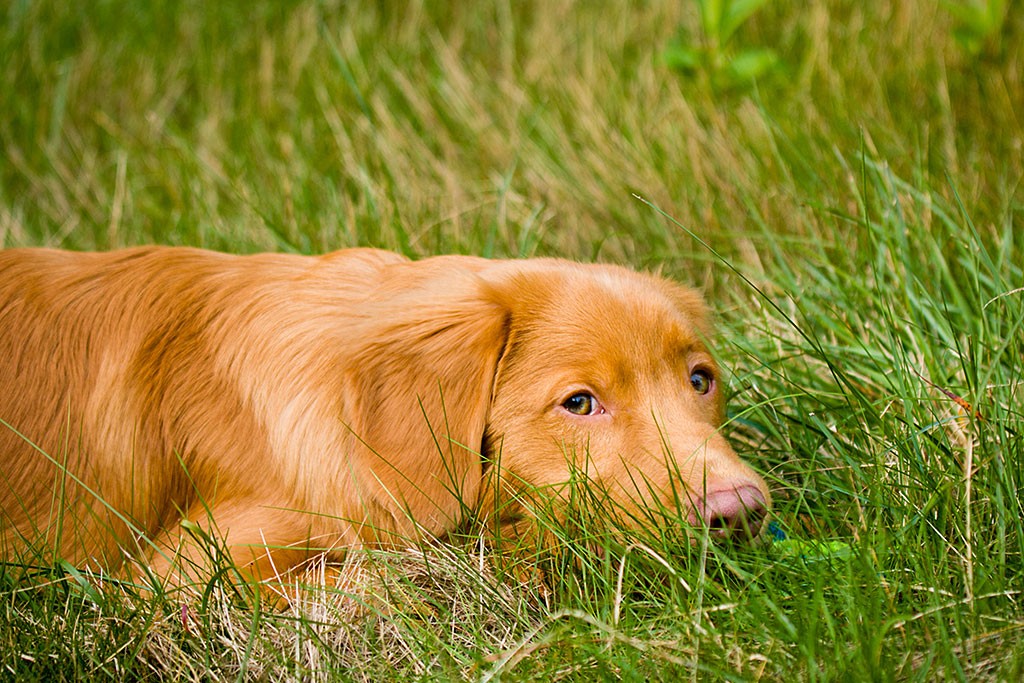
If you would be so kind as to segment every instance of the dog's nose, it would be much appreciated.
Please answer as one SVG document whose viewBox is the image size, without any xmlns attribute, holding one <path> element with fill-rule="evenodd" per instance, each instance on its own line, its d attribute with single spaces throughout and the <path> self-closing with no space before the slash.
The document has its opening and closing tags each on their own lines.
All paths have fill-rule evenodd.
<svg viewBox="0 0 1024 683">
<path fill-rule="evenodd" d="M 708 525 L 711 533 L 720 538 L 752 538 L 757 535 L 767 514 L 767 503 L 764 495 L 756 486 L 745 485 L 736 489 L 722 490 L 708 493 L 703 502 L 701 520 Z"/>
</svg>

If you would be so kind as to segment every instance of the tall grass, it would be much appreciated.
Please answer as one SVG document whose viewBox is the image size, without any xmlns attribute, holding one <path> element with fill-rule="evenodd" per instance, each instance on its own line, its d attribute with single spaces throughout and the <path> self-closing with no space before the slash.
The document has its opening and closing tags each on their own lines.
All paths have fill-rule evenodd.
<svg viewBox="0 0 1024 683">
<path fill-rule="evenodd" d="M 0 570 L 0 675 L 25 680 L 161 678 L 627 680 L 1017 680 L 1023 672 L 1024 488 L 1024 266 L 1021 179 L 1024 174 L 1022 15 L 1011 8 L 1001 29 L 974 52 L 956 40 L 954 15 L 933 2 L 771 2 L 732 39 L 776 50 L 782 64 L 750 89 L 722 90 L 669 69 L 660 56 L 674 38 L 698 34 L 698 15 L 690 3 L 342 3 L 130 3 L 99 0 L 91 3 L 11 2 L 0 26 L 0 244 L 103 248 L 146 242 L 189 244 L 238 251 L 268 249 L 313 252 L 353 245 L 383 246 L 416 256 L 448 251 L 500 256 L 557 255 L 655 268 L 704 289 L 720 314 L 720 357 L 730 370 L 730 438 L 772 480 L 776 523 L 795 539 L 845 542 L 849 553 L 693 545 L 657 533 L 602 556 L 571 536 L 546 588 L 483 553 L 475 540 L 351 559 L 364 581 L 344 595 L 309 589 L 285 611 L 249 604 L 216 581 L 189 594 L 141 595 L 112 583 L 103 591 L 59 564 L 42 585 L 21 583 L 13 570 Z"/>
</svg>

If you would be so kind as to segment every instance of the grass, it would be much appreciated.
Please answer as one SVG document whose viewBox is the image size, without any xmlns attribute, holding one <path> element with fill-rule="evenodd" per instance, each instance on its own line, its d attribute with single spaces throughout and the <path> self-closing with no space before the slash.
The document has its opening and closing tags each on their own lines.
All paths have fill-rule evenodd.
<svg viewBox="0 0 1024 683">
<path fill-rule="evenodd" d="M 392 248 L 414 256 L 450 251 L 500 256 L 556 255 L 654 268 L 704 289 L 719 311 L 721 359 L 731 371 L 730 438 L 769 477 L 776 499 L 775 519 L 793 538 L 847 542 L 849 557 L 784 557 L 768 548 L 691 547 L 664 536 L 597 558 L 571 539 L 549 590 L 504 574 L 472 541 L 352 559 L 367 579 L 352 598 L 326 592 L 283 611 L 243 603 L 217 581 L 192 593 L 141 597 L 114 585 L 99 594 L 66 567 L 47 568 L 51 581 L 28 587 L 0 568 L 0 679 L 632 680 L 1018 680 L 1024 671 L 1024 509 L 1024 249 L 1022 13 L 1009 11 L 1000 30 L 969 51 L 956 39 L 957 20 L 940 2 L 771 2 L 738 30 L 732 42 L 775 50 L 780 65 L 751 88 L 726 90 L 669 69 L 660 56 L 674 39 L 699 33 L 699 16 L 687 2 L 575 3 L 111 2 L 13 1 L 0 20 L 0 244 L 103 248 L 153 242 L 225 249 L 315 252 L 357 244 Z"/>
</svg>

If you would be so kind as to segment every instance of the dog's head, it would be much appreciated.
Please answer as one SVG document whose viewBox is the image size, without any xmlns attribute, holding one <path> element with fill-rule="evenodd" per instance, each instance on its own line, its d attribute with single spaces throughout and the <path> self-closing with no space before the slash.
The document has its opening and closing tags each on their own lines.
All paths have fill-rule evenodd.
<svg viewBox="0 0 1024 683">
<path fill-rule="evenodd" d="M 396 520 L 404 515 L 434 534 L 449 530 L 468 508 L 484 506 L 486 514 L 529 517 L 530 507 L 515 503 L 528 492 L 559 499 L 569 482 L 583 480 L 600 491 L 632 520 L 654 519 L 649 510 L 669 511 L 697 526 L 706 523 L 717 536 L 756 534 L 770 503 L 765 482 L 736 455 L 719 431 L 725 417 L 721 373 L 707 345 L 709 331 L 704 304 L 697 294 L 662 278 L 612 266 L 576 264 L 557 260 L 494 261 L 448 257 L 406 265 L 395 289 L 381 293 L 386 332 L 377 331 L 356 365 L 354 380 L 360 408 L 351 428 L 374 453 L 367 462 L 384 493 L 375 499 L 379 507 L 389 509 L 397 529 L 409 528 Z M 497 487 L 483 486 L 484 474 L 496 475 Z"/>
</svg>

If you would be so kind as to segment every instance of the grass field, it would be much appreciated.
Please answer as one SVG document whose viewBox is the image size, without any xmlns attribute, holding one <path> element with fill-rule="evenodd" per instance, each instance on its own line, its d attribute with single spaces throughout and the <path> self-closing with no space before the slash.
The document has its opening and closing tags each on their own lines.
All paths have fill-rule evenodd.
<svg viewBox="0 0 1024 683">
<path fill-rule="evenodd" d="M 501 256 L 555 255 L 656 269 L 704 290 L 718 312 L 720 359 L 730 372 L 730 436 L 739 451 L 771 480 L 775 522 L 794 539 L 835 543 L 791 555 L 772 547 L 690 546 L 655 537 L 620 553 L 566 563 L 547 590 L 502 574 L 473 541 L 352 559 L 366 579 L 357 600 L 328 593 L 282 611 L 242 602 L 217 582 L 190 595 L 140 597 L 112 586 L 104 592 L 65 566 L 52 569 L 52 582 L 28 587 L 0 569 L 0 679 L 19 680 L 809 680 L 1020 680 L 1024 667 L 1024 13 L 1014 0 L 1006 11 L 966 25 L 956 8 L 1000 6 L 1000 2 L 900 0 L 768 3 L 723 43 L 702 24 L 697 2 L 606 2 L 170 2 L 11 0 L 0 8 L 0 245 L 99 249 L 153 242 L 246 251 L 316 252 L 353 245 L 383 246 L 414 256 L 451 252 Z M 729 82 L 726 75 L 744 52 L 764 48 L 778 58 L 755 81 Z M 686 72 L 665 60 L 672 45 L 718 47 Z"/>
</svg>

